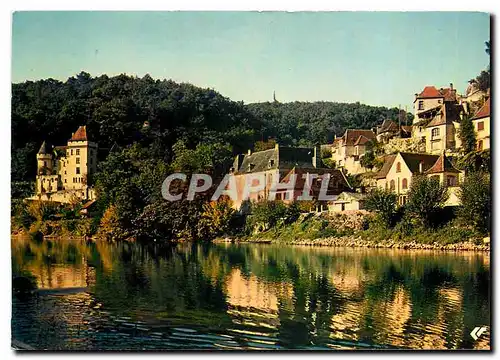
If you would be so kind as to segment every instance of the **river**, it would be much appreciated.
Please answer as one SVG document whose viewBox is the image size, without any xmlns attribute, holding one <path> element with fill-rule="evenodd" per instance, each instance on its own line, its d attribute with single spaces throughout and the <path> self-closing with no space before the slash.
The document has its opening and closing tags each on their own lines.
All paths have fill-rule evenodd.
<svg viewBox="0 0 500 360">
<path fill-rule="evenodd" d="M 308 349 L 320 350 L 351 349 L 490 349 L 489 329 L 476 340 L 469 334 L 476 326 L 490 326 L 490 272 L 489 253 L 284 246 L 265 244 L 218 244 L 204 245 L 182 244 L 174 248 L 133 243 L 89 243 L 77 240 L 36 240 L 12 238 L 12 264 L 14 274 L 25 272 L 35 276 L 40 291 L 36 296 L 12 299 L 12 337 L 37 349 L 60 350 L 113 350 Z"/>
</svg>

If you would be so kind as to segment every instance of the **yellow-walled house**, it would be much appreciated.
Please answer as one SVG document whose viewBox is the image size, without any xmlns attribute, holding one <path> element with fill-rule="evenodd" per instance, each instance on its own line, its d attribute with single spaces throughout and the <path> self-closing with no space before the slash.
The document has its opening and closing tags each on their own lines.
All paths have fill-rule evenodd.
<svg viewBox="0 0 500 360">
<path fill-rule="evenodd" d="M 49 145 L 44 141 L 41 146 L 37 154 L 37 164 L 36 191 L 35 196 L 28 199 L 34 200 L 51 201 L 65 203 L 73 202 L 76 199 L 87 200 L 91 200 L 95 199 L 95 192 L 89 183 L 90 177 L 97 171 L 97 143 L 90 141 L 87 135 L 86 126 L 80 126 L 68 141 L 66 146 L 59 146 L 53 147 Z"/>
<path fill-rule="evenodd" d="M 489 98 L 485 103 L 477 112 L 473 117 L 472 120 L 476 134 L 476 138 L 477 150 L 484 150 L 490 148 L 490 100 Z"/>
<path fill-rule="evenodd" d="M 443 151 L 455 152 L 460 147 L 459 132 L 461 116 L 464 110 L 463 106 L 459 104 L 456 92 L 451 83 L 449 88 L 443 88 L 439 90 L 432 86 L 426 86 L 420 94 L 416 94 L 414 105 L 415 117 L 412 129 L 412 137 L 423 140 L 426 145 L 426 153 L 433 154 L 439 154 Z"/>
<path fill-rule="evenodd" d="M 441 183 L 445 182 L 450 190 L 450 197 L 445 205 L 458 205 L 458 199 L 456 195 L 456 189 L 450 189 L 457 187 L 461 178 L 462 174 L 459 170 L 455 169 L 444 153 L 440 155 L 409 153 L 400 153 L 393 155 L 389 155 L 385 157 L 384 164 L 376 176 L 377 186 L 383 188 L 393 191 L 398 195 L 398 203 L 403 206 L 407 201 L 407 194 L 410 188 L 413 177 L 418 175 L 430 177 L 438 177 Z"/>
<path fill-rule="evenodd" d="M 366 153 L 366 146 L 369 141 L 376 141 L 376 134 L 372 130 L 358 129 L 347 129 L 342 137 L 335 139 L 331 148 L 332 154 L 332 160 L 335 161 L 336 168 L 340 169 L 344 169 L 350 174 L 355 174 L 362 173 L 366 171 L 361 165 L 359 159 Z"/>
</svg>

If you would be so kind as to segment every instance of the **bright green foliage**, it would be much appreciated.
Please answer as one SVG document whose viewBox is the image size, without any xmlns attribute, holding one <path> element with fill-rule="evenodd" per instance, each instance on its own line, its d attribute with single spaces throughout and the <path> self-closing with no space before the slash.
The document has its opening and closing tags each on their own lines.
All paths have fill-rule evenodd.
<svg viewBox="0 0 500 360">
<path fill-rule="evenodd" d="M 248 226 L 253 229 L 257 226 L 262 226 L 267 229 L 274 227 L 280 224 L 285 224 L 290 223 L 296 220 L 301 211 L 300 205 L 295 202 L 288 205 L 280 201 L 270 201 L 266 200 L 264 201 L 252 203 L 251 208 L 251 215 L 248 220 Z"/>
<path fill-rule="evenodd" d="M 462 150 L 465 155 L 471 152 L 475 151 L 476 145 L 476 136 L 473 123 L 470 117 L 465 117 L 461 120 L 460 124 L 459 137 L 461 141 L 462 145 Z"/>
<path fill-rule="evenodd" d="M 437 216 L 448 198 L 448 192 L 446 186 L 440 184 L 439 180 L 434 178 L 430 178 L 423 176 L 415 176 L 412 180 L 409 192 L 408 193 L 408 201 L 406 205 L 406 211 L 419 219 L 424 226 L 433 226 L 437 219 Z"/>
<path fill-rule="evenodd" d="M 378 188 L 372 190 L 369 194 L 366 199 L 365 204 L 366 209 L 372 211 L 376 212 L 378 217 L 382 224 L 388 227 L 392 226 L 392 225 L 396 211 L 397 195 L 393 192 L 389 190 Z"/>
<path fill-rule="evenodd" d="M 486 149 L 481 151 L 473 151 L 467 154 L 466 154 L 457 161 L 457 166 L 462 169 L 465 170 L 466 174 L 477 172 L 486 172 L 491 173 L 491 158 L 490 149 Z"/>
<path fill-rule="evenodd" d="M 490 231 L 491 213 L 491 194 L 490 175 L 486 173 L 476 172 L 468 175 L 460 186 L 459 197 L 462 205 L 459 209 L 458 215 L 463 224 L 472 226 L 476 230 L 482 233 L 486 233 Z"/>
<path fill-rule="evenodd" d="M 230 202 L 224 199 L 217 201 L 212 201 L 203 205 L 203 210 L 201 214 L 201 218 L 199 224 L 198 224 L 200 236 L 207 240 L 211 239 L 224 234 L 230 230 L 231 221 L 235 213 L 235 210 L 231 208 Z"/>
</svg>

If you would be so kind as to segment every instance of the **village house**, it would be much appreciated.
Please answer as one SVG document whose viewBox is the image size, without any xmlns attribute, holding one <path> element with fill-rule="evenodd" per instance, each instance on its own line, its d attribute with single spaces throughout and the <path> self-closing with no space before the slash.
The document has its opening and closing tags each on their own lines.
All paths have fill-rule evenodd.
<svg viewBox="0 0 500 360">
<path fill-rule="evenodd" d="M 258 175 L 262 175 L 265 179 L 264 190 L 248 194 L 250 201 L 260 201 L 268 199 L 272 184 L 276 182 L 288 183 L 293 173 L 297 175 L 295 186 L 293 190 L 280 189 L 276 190 L 276 199 L 289 203 L 295 201 L 302 193 L 309 174 L 318 175 L 330 174 L 327 195 L 337 195 L 350 188 L 348 183 L 342 171 L 328 168 L 322 166 L 319 145 L 312 148 L 298 148 L 281 146 L 277 143 L 274 148 L 251 153 L 250 149 L 246 155 L 241 154 L 236 156 L 231 169 L 231 173 L 235 178 L 238 199 L 233 202 L 233 207 L 239 210 L 242 204 L 245 185 Z M 313 199 L 317 199 L 321 186 L 321 179 L 312 179 L 310 195 Z"/>
<path fill-rule="evenodd" d="M 366 171 L 361 165 L 359 160 L 366 152 L 367 143 L 371 141 L 376 141 L 376 135 L 372 130 L 354 129 L 347 129 L 342 137 L 334 139 L 332 150 L 332 160 L 335 162 L 336 168 L 343 169 L 350 174 L 355 174 L 362 173 Z"/>
<path fill-rule="evenodd" d="M 86 127 L 81 125 L 68 141 L 66 146 L 59 146 L 53 147 L 44 141 L 41 146 L 37 154 L 37 165 L 36 186 L 35 195 L 28 199 L 32 200 L 51 201 L 63 203 L 69 203 L 76 200 L 91 200 L 95 199 L 95 192 L 89 183 L 89 179 L 97 171 L 97 143 L 93 142 L 88 139 Z"/>
<path fill-rule="evenodd" d="M 411 131 L 412 127 L 407 125 L 399 125 L 392 120 L 387 119 L 382 122 L 382 124 L 376 127 L 376 137 L 378 142 L 384 143 L 388 143 L 389 140 L 393 138 L 407 138 L 411 137 Z"/>
<path fill-rule="evenodd" d="M 393 191 L 398 195 L 398 203 L 403 206 L 407 201 L 407 194 L 410 188 L 411 183 L 413 176 L 424 176 L 438 178 L 441 184 L 446 184 L 449 190 L 449 198 L 445 205 L 451 206 L 458 205 L 457 188 L 462 178 L 463 174 L 453 166 L 449 159 L 443 151 L 441 155 L 410 153 L 401 152 L 396 154 L 386 156 L 382 167 L 375 177 L 378 187 Z"/>
<path fill-rule="evenodd" d="M 473 117 L 472 120 L 476 134 L 476 138 L 477 150 L 484 150 L 490 148 L 490 97 L 484 104 L 476 113 Z"/>
<path fill-rule="evenodd" d="M 335 212 L 354 211 L 365 210 L 365 201 L 368 194 L 356 192 L 346 192 L 341 193 L 336 199 L 332 201 L 328 204 L 328 208 L 329 212 Z"/>
<path fill-rule="evenodd" d="M 449 88 L 442 88 L 438 90 L 433 86 L 426 86 L 420 94 L 415 94 L 414 107 L 415 117 L 412 129 L 412 137 L 424 141 L 426 148 L 426 152 L 432 154 L 439 154 L 443 151 L 455 152 L 461 146 L 459 136 L 458 137 L 461 117 L 464 112 L 463 106 L 459 103 L 457 94 L 451 83 Z"/>
</svg>

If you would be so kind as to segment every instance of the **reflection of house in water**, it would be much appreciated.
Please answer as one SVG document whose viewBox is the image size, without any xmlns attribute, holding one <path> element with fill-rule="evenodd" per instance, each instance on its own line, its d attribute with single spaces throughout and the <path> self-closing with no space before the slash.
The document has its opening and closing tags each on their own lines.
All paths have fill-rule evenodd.
<svg viewBox="0 0 500 360">
<path fill-rule="evenodd" d="M 38 289 L 55 289 L 81 287 L 88 287 L 94 285 L 96 277 L 95 268 L 88 266 L 86 259 L 82 257 L 82 262 L 79 264 L 52 264 L 45 266 L 28 265 L 26 269 L 36 276 Z"/>
<path fill-rule="evenodd" d="M 289 300 L 293 298 L 293 290 L 292 285 L 284 283 L 272 283 L 264 282 L 254 275 L 248 277 L 244 277 L 239 269 L 234 269 L 230 274 L 226 282 L 227 294 L 227 300 L 230 305 L 247 308 L 253 308 L 269 312 L 274 312 L 278 311 L 280 302 L 284 300 Z"/>
<path fill-rule="evenodd" d="M 230 331 L 238 333 L 244 336 L 247 341 L 270 345 L 275 344 L 276 340 L 275 336 L 280 324 L 280 310 L 292 307 L 293 291 L 292 285 L 284 283 L 271 283 L 262 281 L 254 275 L 247 277 L 244 276 L 239 269 L 234 269 L 229 275 L 226 284 L 228 312 L 232 319 L 234 326 Z"/>
</svg>

